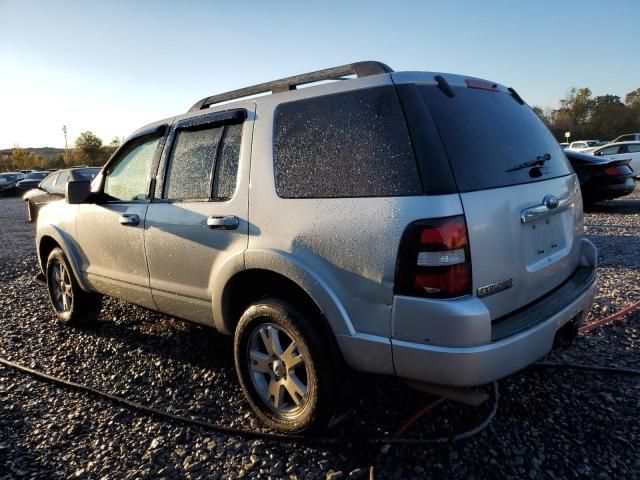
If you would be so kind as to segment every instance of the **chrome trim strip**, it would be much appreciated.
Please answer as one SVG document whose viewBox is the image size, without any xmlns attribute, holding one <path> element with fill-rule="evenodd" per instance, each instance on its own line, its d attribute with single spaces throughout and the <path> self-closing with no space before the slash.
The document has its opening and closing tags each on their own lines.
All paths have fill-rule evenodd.
<svg viewBox="0 0 640 480">
<path fill-rule="evenodd" d="M 556 208 L 550 209 L 543 203 L 521 210 L 521 223 L 523 224 L 532 223 L 543 219 L 574 207 L 575 201 L 575 194 L 571 193 L 559 199 L 558 205 Z"/>
</svg>

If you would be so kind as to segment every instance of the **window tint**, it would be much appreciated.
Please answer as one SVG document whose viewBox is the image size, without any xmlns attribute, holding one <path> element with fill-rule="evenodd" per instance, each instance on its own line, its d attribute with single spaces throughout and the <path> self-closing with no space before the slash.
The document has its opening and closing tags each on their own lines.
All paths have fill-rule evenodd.
<svg viewBox="0 0 640 480">
<path fill-rule="evenodd" d="M 517 102 L 510 94 L 463 87 L 454 87 L 455 97 L 449 97 L 435 86 L 423 85 L 419 87 L 440 133 L 460 192 L 507 186 L 549 179 L 570 174 L 572 170 L 564 153 L 553 136 L 529 106 Z M 551 157 L 539 168 L 513 168 L 532 161 L 547 154 Z"/>
<path fill-rule="evenodd" d="M 276 190 L 280 197 L 293 198 L 359 197 L 409 195 L 421 194 L 422 190 L 412 146 L 399 102 L 393 86 L 366 89 L 324 96 L 281 104 L 276 110 L 275 117 L 274 163 Z"/>
<path fill-rule="evenodd" d="M 147 141 L 127 150 L 125 154 L 117 160 L 116 164 L 110 168 L 105 178 L 104 193 L 114 199 L 118 200 L 127 201 L 138 200 L 146 198 L 147 194 L 150 171 L 153 160 L 160 138 L 156 138 Z"/>
<path fill-rule="evenodd" d="M 240 149 L 241 142 L 242 124 L 230 125 L 225 128 L 224 136 L 220 154 L 216 164 L 213 188 L 212 197 L 218 199 L 230 199 L 235 192 Z"/>
<path fill-rule="evenodd" d="M 223 131 L 223 127 L 217 127 L 197 130 L 178 130 L 175 135 L 173 152 L 169 164 L 165 189 L 165 198 L 174 199 L 208 199 L 210 195 L 211 178 L 218 147 Z"/>
</svg>

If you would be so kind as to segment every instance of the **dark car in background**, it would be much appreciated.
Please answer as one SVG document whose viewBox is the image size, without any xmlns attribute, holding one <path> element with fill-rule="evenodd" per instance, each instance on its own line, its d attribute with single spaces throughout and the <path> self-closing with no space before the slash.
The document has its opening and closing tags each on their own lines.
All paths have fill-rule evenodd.
<svg viewBox="0 0 640 480">
<path fill-rule="evenodd" d="M 79 167 L 55 171 L 51 173 L 34 188 L 28 191 L 23 197 L 27 205 L 28 220 L 31 222 L 36 222 L 38 212 L 41 207 L 52 201 L 63 199 L 65 196 L 65 187 L 68 180 L 92 180 L 100 171 L 101 167 Z"/>
<path fill-rule="evenodd" d="M 49 173 L 48 171 L 34 171 L 27 174 L 22 180 L 18 182 L 16 186 L 17 190 L 22 191 L 27 191 L 37 186 Z"/>
<path fill-rule="evenodd" d="M 0 173 L 0 196 L 11 195 L 16 194 L 16 184 L 25 176 L 20 172 L 9 172 L 5 173 Z"/>
<path fill-rule="evenodd" d="M 612 199 L 627 195 L 633 192 L 635 188 L 635 182 L 634 178 L 636 174 L 629 164 L 630 160 L 626 159 L 620 160 L 610 160 L 575 151 L 565 150 L 565 153 L 578 177 L 582 193 L 584 203 L 590 203 Z"/>
</svg>

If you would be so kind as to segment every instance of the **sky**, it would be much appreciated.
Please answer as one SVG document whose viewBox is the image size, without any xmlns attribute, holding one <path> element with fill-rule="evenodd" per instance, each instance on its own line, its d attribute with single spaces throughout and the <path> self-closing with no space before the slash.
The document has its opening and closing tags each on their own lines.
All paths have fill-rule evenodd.
<svg viewBox="0 0 640 480">
<path fill-rule="evenodd" d="M 124 137 L 145 124 L 184 112 L 201 97 L 282 77 L 361 60 L 380 60 L 397 70 L 441 71 L 482 77 L 514 87 L 529 104 L 553 109 L 572 86 L 591 88 L 594 95 L 611 94 L 622 96 L 640 86 L 640 62 L 636 56 L 640 42 L 640 0 L 519 1 L 515 0 L 399 1 L 234 1 L 74 1 L 0 0 L 0 147 L 64 147 L 63 125 L 67 126 L 70 145 L 82 131 L 92 130 L 108 144 L 115 136 Z"/>
</svg>

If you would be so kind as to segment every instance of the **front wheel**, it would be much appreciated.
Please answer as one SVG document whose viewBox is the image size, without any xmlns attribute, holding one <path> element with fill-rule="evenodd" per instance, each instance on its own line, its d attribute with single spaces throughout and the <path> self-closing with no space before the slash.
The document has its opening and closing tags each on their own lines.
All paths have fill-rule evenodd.
<svg viewBox="0 0 640 480">
<path fill-rule="evenodd" d="M 59 248 L 54 248 L 48 256 L 46 271 L 47 287 L 51 303 L 57 318 L 63 324 L 80 324 L 92 322 L 96 320 L 101 307 L 102 299 L 100 295 L 83 291 L 78 284 L 64 252 Z"/>
<path fill-rule="evenodd" d="M 241 385 L 246 397 L 257 416 L 269 427 L 282 433 L 300 433 L 324 428 L 334 413 L 334 400 L 337 396 L 336 378 L 338 374 L 327 336 L 317 324 L 320 319 L 307 317 L 287 303 L 276 299 L 267 299 L 251 305 L 242 315 L 235 332 L 234 349 L 235 365 Z"/>
</svg>

